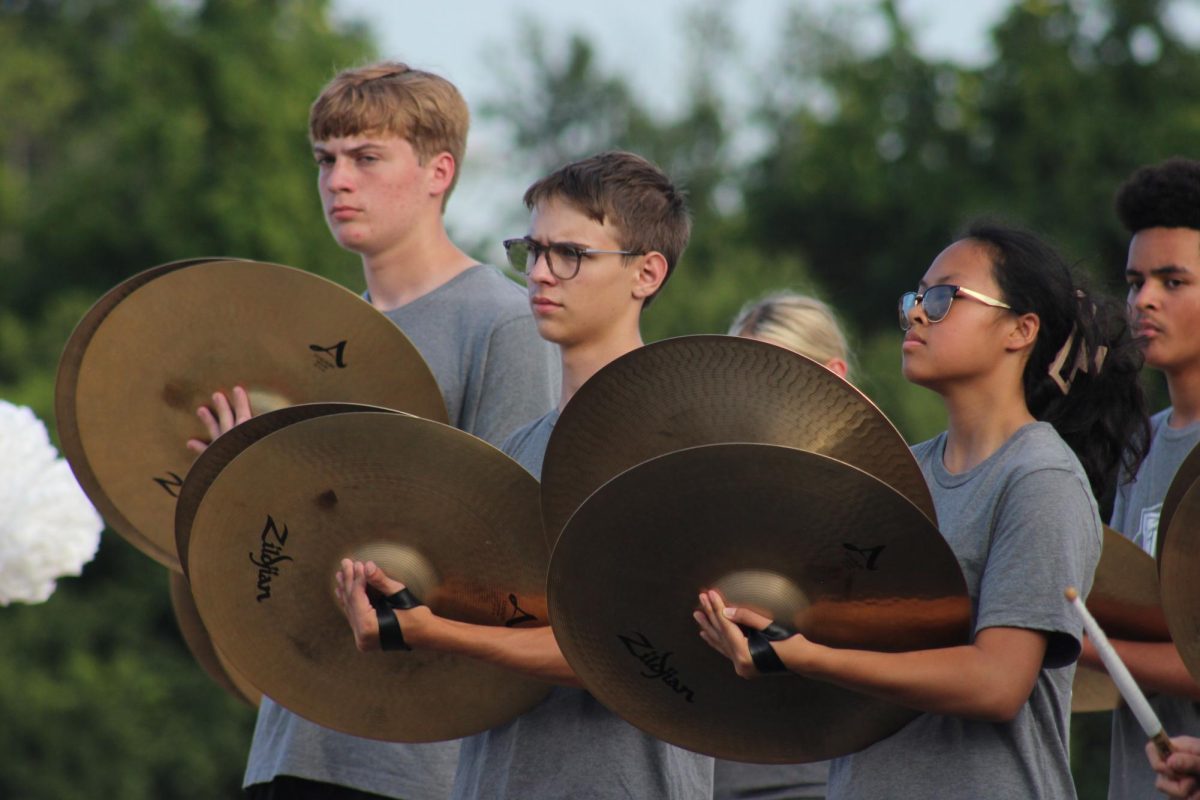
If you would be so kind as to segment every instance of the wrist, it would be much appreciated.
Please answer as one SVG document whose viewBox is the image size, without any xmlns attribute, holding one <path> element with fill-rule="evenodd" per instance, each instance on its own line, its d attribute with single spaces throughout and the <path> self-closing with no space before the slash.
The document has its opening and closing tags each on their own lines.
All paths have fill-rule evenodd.
<svg viewBox="0 0 1200 800">
<path fill-rule="evenodd" d="M 830 648 L 811 642 L 801 635 L 796 635 L 785 640 L 773 643 L 776 651 L 789 671 L 809 677 L 820 677 L 827 669 L 825 661 Z"/>
<path fill-rule="evenodd" d="M 785 674 L 789 671 L 786 664 L 782 661 L 773 644 L 778 642 L 782 639 L 774 639 L 757 630 L 747 633 L 747 644 L 751 660 L 758 673 L 762 675 Z"/>
<path fill-rule="evenodd" d="M 400 611 L 393 611 L 399 619 L 404 634 L 405 640 L 413 650 L 435 650 L 437 641 L 436 630 L 438 618 L 425 606 L 421 606 L 412 609 Z"/>
</svg>

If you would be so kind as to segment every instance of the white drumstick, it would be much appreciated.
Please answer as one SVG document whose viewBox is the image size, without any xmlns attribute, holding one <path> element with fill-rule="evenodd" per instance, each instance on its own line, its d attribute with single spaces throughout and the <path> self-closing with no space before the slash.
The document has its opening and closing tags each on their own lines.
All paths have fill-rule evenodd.
<svg viewBox="0 0 1200 800">
<path fill-rule="evenodd" d="M 1087 609 L 1074 587 L 1068 587 L 1065 592 L 1066 597 L 1073 605 L 1081 616 L 1086 633 L 1092 641 L 1106 669 L 1126 703 L 1135 716 L 1148 738 L 1153 741 L 1164 761 L 1172 751 L 1169 739 L 1156 715 L 1130 673 L 1098 624 Z"/>
</svg>

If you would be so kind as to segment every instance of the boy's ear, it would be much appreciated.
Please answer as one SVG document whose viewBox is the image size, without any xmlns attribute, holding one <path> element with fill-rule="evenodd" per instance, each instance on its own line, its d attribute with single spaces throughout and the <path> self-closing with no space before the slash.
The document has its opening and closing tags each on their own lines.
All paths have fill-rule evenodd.
<svg viewBox="0 0 1200 800">
<path fill-rule="evenodd" d="M 661 253 L 656 251 L 652 251 L 642 257 L 633 277 L 633 297 L 644 301 L 656 293 L 666 279 L 668 272 L 667 260 Z"/>
<path fill-rule="evenodd" d="M 456 173 L 456 164 L 454 158 L 449 152 L 444 151 L 432 157 L 427 165 L 427 171 L 430 177 L 430 193 L 436 195 L 443 195 L 449 189 Z"/>
</svg>

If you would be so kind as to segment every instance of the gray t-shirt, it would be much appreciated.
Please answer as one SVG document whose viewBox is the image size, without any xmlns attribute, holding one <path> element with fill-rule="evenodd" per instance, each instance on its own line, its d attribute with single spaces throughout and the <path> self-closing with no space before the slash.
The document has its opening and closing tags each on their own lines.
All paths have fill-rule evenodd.
<svg viewBox="0 0 1200 800">
<path fill-rule="evenodd" d="M 1083 627 L 1062 594 L 1067 586 L 1077 586 L 1086 597 L 1100 553 L 1102 531 L 1098 511 L 1083 470 L 1067 446 L 1047 423 L 1032 423 L 1021 428 L 991 457 L 965 473 L 951 474 L 943 465 L 946 434 L 914 447 L 914 453 L 929 484 L 942 530 L 963 571 L 972 605 L 974 633 L 989 627 L 1012 627 L 1046 632 L 1049 636 L 1047 654 L 1030 697 L 1012 722 L 997 723 L 924 713 L 895 734 L 855 754 L 832 761 L 828 797 L 833 798 L 914 798 L 1014 800 L 1074 798 L 1075 792 L 1069 768 L 1068 741 L 1071 685 Z"/>
<path fill-rule="evenodd" d="M 515 720 L 464 740 L 452 795 L 455 800 L 539 800 L 543 798 L 570 798 L 574 800 L 702 800 L 711 796 L 713 759 L 667 744 L 639 730 L 605 708 L 586 690 L 556 686 L 544 701 Z M 540 477 L 544 452 L 559 414 L 555 410 L 515 433 L 501 448 L 535 476 Z"/>
<path fill-rule="evenodd" d="M 829 769 L 829 761 L 801 764 L 755 764 L 717 759 L 715 763 L 713 800 L 809 800 L 815 798 L 824 798 Z"/>
<path fill-rule="evenodd" d="M 1167 426 L 1172 409 L 1168 408 L 1151 417 L 1152 437 L 1149 451 L 1134 480 L 1119 485 L 1115 500 L 1111 526 L 1150 554 L 1155 554 L 1159 532 L 1159 518 L 1166 493 L 1182 461 L 1200 441 L 1200 422 L 1178 429 Z M 1146 735 L 1130 710 L 1122 703 L 1113 713 L 1109 785 L 1109 800 L 1163 797 L 1154 788 L 1155 776 L 1145 755 Z M 1150 694 L 1148 699 L 1168 734 L 1200 736 L 1200 705 L 1187 698 L 1161 694 Z"/>
<path fill-rule="evenodd" d="M 410 338 L 430 367 L 444 395 L 451 424 L 495 444 L 554 404 L 559 386 L 559 370 L 556 350 L 539 337 L 523 291 L 493 266 L 479 265 L 464 271 L 440 287 L 387 314 Z M 407 800 L 443 800 L 449 795 L 457 760 L 459 741 L 424 744 L 397 744 L 359 738 L 328 730 L 298 716 L 265 697 L 260 705 L 243 786 L 263 783 L 285 774 Z"/>
</svg>

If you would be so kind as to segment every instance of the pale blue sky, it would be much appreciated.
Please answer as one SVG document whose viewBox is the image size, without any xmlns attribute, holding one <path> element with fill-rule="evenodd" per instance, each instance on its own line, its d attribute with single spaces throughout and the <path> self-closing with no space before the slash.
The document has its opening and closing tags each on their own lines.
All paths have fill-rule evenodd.
<svg viewBox="0 0 1200 800">
<path fill-rule="evenodd" d="M 384 55 L 405 60 L 449 76 L 469 98 L 495 90 L 482 52 L 488 47 L 510 47 L 518 19 L 535 18 L 549 36 L 564 37 L 578 31 L 592 38 L 604 62 L 633 78 L 649 99 L 672 102 L 686 82 L 682 18 L 702 0 L 605 0 L 601 2 L 578 2 L 569 0 L 424 0 L 334 0 L 337 14 L 368 20 L 381 43 Z M 901 11 L 914 25 L 925 53 L 976 62 L 987 54 L 986 31 L 1013 0 L 900 0 Z M 861 9 L 875 6 L 875 0 L 724 0 L 723 4 L 733 21 L 739 39 L 752 51 L 777 47 L 778 22 L 789 7 L 803 6 L 822 14 L 835 9 Z"/>
<path fill-rule="evenodd" d="M 565 41 L 576 31 L 591 39 L 605 71 L 627 76 L 641 99 L 668 113 L 679 107 L 686 95 L 689 63 L 683 24 L 687 11 L 703 2 L 719 2 L 726 11 L 750 69 L 763 66 L 780 45 L 779 26 L 787 9 L 798 5 L 819 14 L 877 7 L 875 0 L 532 0 L 334 0 L 335 15 L 367 21 L 377 38 L 383 55 L 437 72 L 454 81 L 472 106 L 503 96 L 495 70 L 496 54 L 511 50 L 519 39 L 518 20 L 536 19 L 545 37 Z M 536 177 L 513 170 L 502 132 L 474 118 L 466 165 L 446 216 L 452 231 L 473 239 L 521 232 L 526 217 L 519 200 L 525 186 Z M 915 30 L 919 48 L 928 56 L 979 64 L 990 56 L 988 31 L 1015 0 L 898 0 L 901 13 Z M 1171 8 L 1179 28 L 1200 33 L 1200 1 L 1174 0 Z M 862 36 L 867 45 L 881 37 L 878 26 L 863 25 Z M 1079 9 L 1095 8 L 1095 0 L 1071 0 Z M 499 245 L 487 257 L 501 258 Z"/>
</svg>

